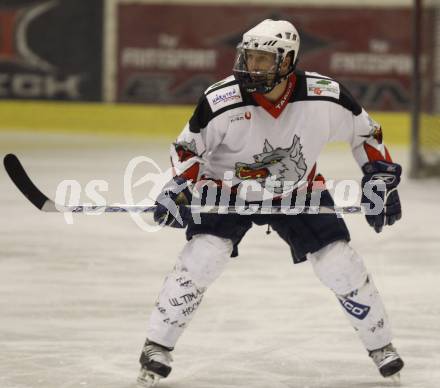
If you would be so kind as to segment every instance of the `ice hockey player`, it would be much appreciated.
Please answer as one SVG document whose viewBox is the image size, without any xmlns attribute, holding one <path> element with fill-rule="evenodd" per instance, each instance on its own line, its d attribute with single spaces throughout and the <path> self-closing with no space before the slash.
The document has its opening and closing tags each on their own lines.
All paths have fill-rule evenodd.
<svg viewBox="0 0 440 388">
<path fill-rule="evenodd" d="M 318 172 L 316 162 L 324 146 L 331 141 L 346 141 L 351 145 L 353 156 L 363 171 L 362 188 L 381 181 L 386 189 L 376 191 L 384 199 L 380 214 L 366 214 L 367 222 L 378 232 L 401 218 L 401 206 L 396 187 L 400 181 L 401 167 L 392 161 L 382 141 L 381 128 L 354 99 L 342 84 L 326 76 L 296 69 L 300 44 L 299 34 L 291 22 L 266 19 L 245 33 L 237 49 L 233 75 L 209 87 L 201 98 L 191 118 L 171 148 L 172 163 L 177 175 L 166 185 L 157 199 L 156 221 L 174 227 L 186 228 L 187 242 L 177 259 L 177 263 L 165 280 L 150 318 L 146 340 L 140 357 L 141 369 L 137 383 L 148 387 L 171 372 L 171 352 L 199 306 L 207 289 L 219 276 L 230 258 L 238 255 L 238 244 L 253 224 L 268 225 L 290 246 L 294 263 L 309 261 L 321 282 L 333 291 L 344 312 L 383 377 L 397 376 L 404 364 L 392 343 L 390 323 L 376 286 L 361 257 L 349 244 L 350 236 L 343 219 L 333 214 L 306 215 L 262 214 L 247 215 L 229 214 L 203 214 L 197 223 L 189 209 L 181 205 L 191 202 L 192 191 L 201 178 L 223 189 L 228 175 L 231 198 L 238 199 L 237 188 L 243 182 L 253 182 L 265 192 L 273 192 L 273 205 L 279 204 L 289 185 L 293 193 L 299 192 L 300 186 L 326 182 Z M 321 205 L 335 205 L 329 193 L 325 188 L 321 194 Z M 249 202 L 262 200 L 254 186 L 245 199 Z M 370 204 L 371 198 L 363 193 L 362 204 Z"/>
</svg>

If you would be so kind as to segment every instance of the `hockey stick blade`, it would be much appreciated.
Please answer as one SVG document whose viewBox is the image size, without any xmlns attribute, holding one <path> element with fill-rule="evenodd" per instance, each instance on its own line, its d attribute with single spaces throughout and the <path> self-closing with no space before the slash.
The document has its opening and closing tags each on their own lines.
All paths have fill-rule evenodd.
<svg viewBox="0 0 440 388">
<path fill-rule="evenodd" d="M 84 205 L 72 206 L 68 206 L 58 205 L 39 190 L 31 180 L 17 157 L 13 154 L 7 154 L 4 159 L 4 166 L 9 176 L 15 185 L 30 202 L 40 210 L 46 212 L 51 212 L 94 213 L 152 213 L 157 209 L 155 205 L 145 206 L 121 204 L 88 206 Z M 305 214 L 331 214 L 340 213 L 347 214 L 362 213 L 361 207 L 357 206 L 337 207 L 339 206 L 301 206 L 293 208 L 279 206 L 267 207 L 257 207 L 256 209 L 254 204 L 246 207 L 222 206 L 211 206 L 187 205 L 194 213 L 246 214 L 280 214 L 293 215 L 302 213 Z"/>
<path fill-rule="evenodd" d="M 45 211 L 50 211 L 49 208 L 55 208 L 53 201 L 52 201 L 36 187 L 27 174 L 17 156 L 13 154 L 7 154 L 4 158 L 4 166 L 9 176 L 15 185 L 30 202 L 39 209 Z"/>
</svg>

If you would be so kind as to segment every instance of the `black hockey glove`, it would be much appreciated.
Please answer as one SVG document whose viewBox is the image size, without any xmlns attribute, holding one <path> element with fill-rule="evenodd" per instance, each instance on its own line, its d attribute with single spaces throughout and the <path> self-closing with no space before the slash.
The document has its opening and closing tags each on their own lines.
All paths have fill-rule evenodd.
<svg viewBox="0 0 440 388">
<path fill-rule="evenodd" d="M 381 232 L 384 225 L 391 225 L 401 218 L 402 214 L 400 201 L 397 189 L 399 183 L 402 170 L 401 165 L 385 161 L 374 161 L 365 164 L 362 168 L 364 175 L 362 182 L 362 198 L 361 202 L 364 207 L 367 221 L 374 229 L 377 233 Z M 380 204 L 372 199 L 380 200 Z"/>
<path fill-rule="evenodd" d="M 165 223 L 165 225 L 176 228 L 185 228 L 187 225 L 191 217 L 191 210 L 185 206 L 190 204 L 192 197 L 191 191 L 188 187 L 188 181 L 182 177 L 175 177 L 166 184 L 157 198 L 155 203 L 156 207 L 154 214 L 154 221 L 160 224 Z"/>
</svg>

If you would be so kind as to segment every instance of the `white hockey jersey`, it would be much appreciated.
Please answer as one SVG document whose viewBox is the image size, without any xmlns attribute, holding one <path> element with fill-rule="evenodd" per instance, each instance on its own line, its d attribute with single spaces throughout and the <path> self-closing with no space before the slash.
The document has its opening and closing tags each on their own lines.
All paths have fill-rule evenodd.
<svg viewBox="0 0 440 388">
<path fill-rule="evenodd" d="M 284 94 L 273 104 L 258 93 L 248 94 L 242 90 L 233 75 L 209 87 L 199 101 L 193 115 L 171 148 L 171 157 L 176 173 L 194 181 L 207 178 L 221 182 L 227 176 L 232 187 L 245 181 L 254 183 L 252 194 L 248 191 L 247 200 L 261 200 L 261 195 L 255 188 L 255 184 L 259 185 L 267 198 L 267 190 L 276 197 L 315 179 L 317 159 L 326 144 L 333 141 L 347 141 L 351 146 L 353 154 L 360 167 L 372 160 L 391 160 L 387 150 L 382 143 L 381 128 L 353 98 L 341 84 L 325 76 L 315 73 L 297 71 L 290 78 Z"/>
</svg>

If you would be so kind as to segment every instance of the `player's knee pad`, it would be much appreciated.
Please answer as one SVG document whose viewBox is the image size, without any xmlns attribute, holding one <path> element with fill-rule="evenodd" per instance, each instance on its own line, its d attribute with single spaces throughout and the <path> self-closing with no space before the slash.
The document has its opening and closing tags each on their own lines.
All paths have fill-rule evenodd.
<svg viewBox="0 0 440 388">
<path fill-rule="evenodd" d="M 344 241 L 338 241 L 328 245 L 316 252 L 308 256 L 313 266 L 314 271 L 323 284 L 330 288 L 338 295 L 346 295 L 362 287 L 367 280 L 368 274 L 362 259 L 348 243 Z"/>
<path fill-rule="evenodd" d="M 226 264 L 229 260 L 233 247 L 232 241 L 228 239 L 206 234 L 202 234 L 194 236 L 185 246 L 180 256 L 178 265 L 181 270 L 188 272 L 189 277 L 195 284 L 197 288 L 204 288 L 210 285 L 222 272 Z"/>
</svg>

